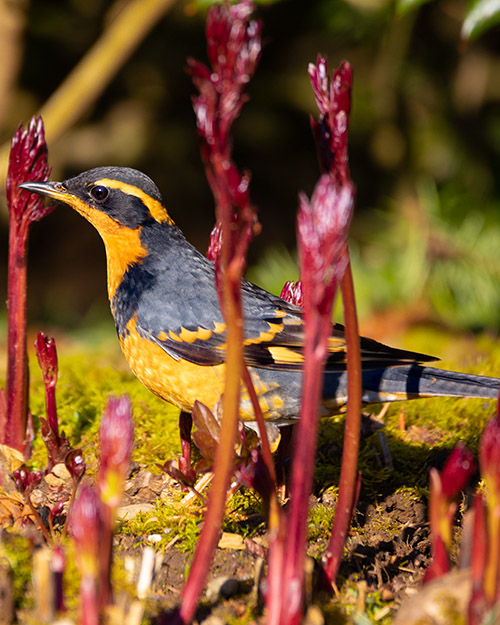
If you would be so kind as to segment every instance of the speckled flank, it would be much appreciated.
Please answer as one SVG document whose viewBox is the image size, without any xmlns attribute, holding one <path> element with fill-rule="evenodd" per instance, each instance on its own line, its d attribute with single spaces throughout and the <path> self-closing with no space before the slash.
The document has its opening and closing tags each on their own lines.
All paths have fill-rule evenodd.
<svg viewBox="0 0 500 625">
<path fill-rule="evenodd" d="M 127 325 L 128 332 L 124 333 L 120 338 L 122 350 L 132 370 L 145 386 L 153 392 L 171 403 L 186 411 L 191 411 L 195 400 L 199 400 L 211 408 L 215 406 L 223 391 L 224 381 L 224 365 L 201 367 L 182 359 L 176 360 L 171 357 L 157 344 L 146 338 L 142 338 L 135 329 L 135 319 L 131 319 Z M 200 384 L 200 377 L 203 377 L 203 384 Z"/>
<path fill-rule="evenodd" d="M 196 399 L 213 409 L 223 392 L 225 364 L 201 367 L 183 359 L 177 360 L 173 359 L 157 344 L 139 335 L 135 327 L 134 317 L 127 325 L 127 330 L 120 338 L 121 347 L 125 357 L 134 373 L 149 390 L 183 410 L 191 411 Z M 250 371 L 265 419 L 276 419 L 283 409 L 283 401 L 280 395 L 280 389 L 277 383 L 270 385 L 262 381 L 255 371 Z M 242 387 L 242 396 L 240 418 L 244 421 L 254 421 L 253 409 L 245 388 Z M 199 383 L 202 376 L 204 383 Z"/>
</svg>

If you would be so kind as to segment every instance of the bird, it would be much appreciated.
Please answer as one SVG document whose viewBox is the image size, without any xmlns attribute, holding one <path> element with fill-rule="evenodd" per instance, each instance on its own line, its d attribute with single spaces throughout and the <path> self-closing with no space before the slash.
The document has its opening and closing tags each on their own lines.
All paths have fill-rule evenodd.
<svg viewBox="0 0 500 625">
<path fill-rule="evenodd" d="M 220 308 L 215 283 L 214 264 L 189 243 L 164 206 L 159 190 L 152 180 L 140 171 L 124 167 L 96 167 L 62 182 L 32 181 L 21 183 L 21 188 L 70 206 L 94 226 L 104 242 L 107 262 L 107 288 L 110 305 L 122 351 L 133 373 L 149 390 L 185 412 L 192 412 L 196 400 L 214 410 L 223 394 L 225 374 L 226 324 Z M 296 423 L 300 416 L 303 364 L 304 322 L 302 309 L 243 279 L 241 289 L 244 324 L 243 352 L 264 418 L 273 427 Z M 425 354 L 390 347 L 363 336 L 360 340 L 362 372 L 362 402 L 367 404 L 436 396 L 498 398 L 500 379 L 439 369 L 425 364 L 437 359 Z M 343 325 L 331 323 L 319 417 L 337 414 L 345 407 L 347 400 L 346 345 Z M 239 418 L 251 427 L 256 427 L 251 398 L 242 384 Z"/>
</svg>

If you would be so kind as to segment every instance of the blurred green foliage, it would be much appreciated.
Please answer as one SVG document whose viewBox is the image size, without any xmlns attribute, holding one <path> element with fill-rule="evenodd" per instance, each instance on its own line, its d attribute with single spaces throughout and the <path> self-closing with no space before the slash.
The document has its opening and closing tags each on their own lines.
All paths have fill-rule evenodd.
<svg viewBox="0 0 500 625">
<path fill-rule="evenodd" d="M 319 175 L 308 118 L 315 109 L 306 66 L 319 52 L 327 54 L 332 69 L 344 57 L 354 66 L 353 107 L 350 136 L 350 169 L 357 188 L 357 207 L 352 232 L 354 274 L 361 314 L 365 318 L 396 308 L 408 309 L 410 317 L 418 307 L 421 317 L 460 328 L 497 330 L 500 325 L 498 240 L 500 236 L 500 112 L 498 3 L 481 0 L 469 3 L 464 0 L 285 0 L 259 3 L 258 15 L 264 22 L 264 47 L 262 60 L 250 88 L 251 98 L 236 125 L 234 143 L 238 163 L 253 172 L 252 192 L 264 230 L 252 245 L 249 261 L 252 278 L 278 293 L 284 280 L 295 277 L 295 215 L 299 190 L 310 194 Z M 54 179 L 62 179 L 96 165 L 115 164 L 140 168 L 155 180 L 174 219 L 199 248 L 205 250 L 213 221 L 213 201 L 203 174 L 190 98 L 194 90 L 184 69 L 187 55 L 205 60 L 204 22 L 206 2 L 175 2 L 77 122 L 49 146 Z M 32 0 L 25 15 L 19 14 L 18 43 L 2 55 L 13 76 L 8 90 L 0 91 L 0 138 L 6 142 L 21 119 L 25 120 L 44 103 L 96 41 L 126 3 L 97 0 L 72 0 L 62 5 L 51 0 Z M 107 314 L 104 253 L 97 235 L 81 218 L 61 207 L 33 229 L 31 244 L 30 318 L 34 324 L 55 323 L 73 327 L 93 324 Z M 5 291 L 5 271 L 1 271 L 0 288 Z M 6 247 L 5 225 L 0 234 Z M 464 34 L 474 39 L 464 44 Z"/>
</svg>

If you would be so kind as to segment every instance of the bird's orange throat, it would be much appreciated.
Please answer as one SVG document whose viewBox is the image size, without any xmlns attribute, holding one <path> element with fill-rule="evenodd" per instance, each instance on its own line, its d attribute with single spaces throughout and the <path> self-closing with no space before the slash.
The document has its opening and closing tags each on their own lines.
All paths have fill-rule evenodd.
<svg viewBox="0 0 500 625">
<path fill-rule="evenodd" d="M 128 228 L 110 217 L 104 212 L 91 208 L 84 202 L 74 196 L 70 196 L 64 200 L 95 227 L 102 239 L 106 248 L 107 264 L 108 296 L 111 302 L 128 268 L 146 257 L 148 253 L 141 241 L 141 227 L 134 229 Z M 119 188 L 127 187 L 131 192 L 145 202 L 153 218 L 160 223 L 164 222 L 170 224 L 174 223 L 160 203 L 154 200 L 133 186 L 120 183 Z M 101 182 L 113 187 L 115 182 L 104 178 Z"/>
<path fill-rule="evenodd" d="M 141 229 L 132 230 L 123 226 L 119 226 L 121 229 L 119 233 L 107 234 L 100 233 L 105 245 L 107 260 L 107 281 L 109 302 L 112 302 L 117 289 L 121 283 L 126 272 L 133 264 L 138 262 L 147 256 L 147 249 L 142 245 L 140 236 Z"/>
</svg>

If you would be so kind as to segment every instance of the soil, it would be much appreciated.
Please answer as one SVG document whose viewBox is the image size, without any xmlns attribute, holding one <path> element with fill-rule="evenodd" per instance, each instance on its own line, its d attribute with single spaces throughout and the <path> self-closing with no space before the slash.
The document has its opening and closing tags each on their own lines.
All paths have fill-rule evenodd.
<svg viewBox="0 0 500 625">
<path fill-rule="evenodd" d="M 374 502 L 362 489 L 350 532 L 346 544 L 339 575 L 338 596 L 332 599 L 313 594 L 307 600 L 320 605 L 320 619 L 311 622 L 339 623 L 344 621 L 341 614 L 353 607 L 361 613 L 367 609 L 371 594 L 376 593 L 378 620 L 386 617 L 390 620 L 404 599 L 416 592 L 431 561 L 427 508 L 426 502 L 407 490 L 393 492 Z M 245 622 L 265 623 L 262 612 L 266 568 L 267 534 L 263 531 L 249 539 L 237 541 L 233 549 L 230 536 L 228 546 L 217 549 L 210 571 L 204 602 L 197 615 L 197 622 L 215 625 L 230 622 L 237 622 L 245 616 Z M 151 587 L 150 616 L 160 615 L 178 603 L 191 553 L 182 553 L 174 543 L 160 557 Z M 128 483 L 124 510 L 139 503 L 153 505 L 158 497 L 169 498 L 169 490 L 178 488 L 170 478 L 151 474 L 141 469 Z M 312 558 L 318 561 L 326 548 L 329 536 L 328 531 L 323 531 L 307 546 L 310 558 L 306 564 L 306 576 L 311 578 L 307 585 L 313 587 L 313 580 L 317 579 L 317 567 L 312 565 Z M 117 536 L 117 553 L 140 557 L 147 536 Z M 323 514 L 333 516 L 335 498 L 328 489 L 320 496 L 311 496 L 310 507 L 319 517 Z M 256 526 L 264 523 L 264 516 L 253 515 L 251 522 Z"/>
<path fill-rule="evenodd" d="M 419 585 L 430 562 L 430 550 L 426 504 L 411 497 L 405 491 L 391 494 L 375 504 L 361 500 L 347 542 L 339 576 L 342 581 L 339 590 L 341 601 L 334 600 L 330 606 L 350 604 L 361 612 L 365 610 L 364 600 L 372 593 L 378 593 L 381 609 L 386 605 L 386 615 L 394 614 L 403 599 L 412 594 Z M 247 614 L 250 606 L 258 616 L 262 601 L 262 586 L 257 590 L 256 580 L 263 581 L 265 572 L 266 534 L 262 533 L 252 540 L 247 540 L 236 548 L 218 548 L 211 567 L 207 587 L 210 601 L 204 603 L 197 616 L 198 622 L 224 623 Z M 150 615 L 160 615 L 167 608 L 177 604 L 184 582 L 186 569 L 192 554 L 183 553 L 173 544 L 160 558 L 151 588 Z M 117 536 L 117 554 L 141 557 L 145 536 Z M 325 534 L 309 545 L 308 554 L 318 559 L 326 548 L 329 535 Z M 150 485 L 137 493 L 133 506 L 140 500 L 153 505 L 158 494 Z M 336 505 L 328 493 L 322 498 L 311 497 L 311 507 L 329 509 Z M 323 615 L 329 612 L 321 598 Z M 255 622 L 265 622 L 262 618 L 255 616 Z M 151 476 L 156 484 L 159 476 Z M 348 588 L 357 590 L 349 593 Z M 336 616 L 334 622 L 339 622 Z"/>
</svg>

